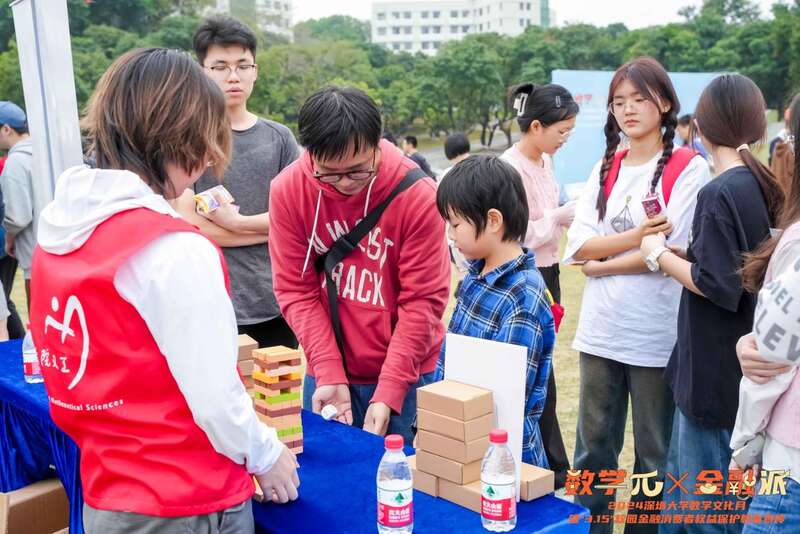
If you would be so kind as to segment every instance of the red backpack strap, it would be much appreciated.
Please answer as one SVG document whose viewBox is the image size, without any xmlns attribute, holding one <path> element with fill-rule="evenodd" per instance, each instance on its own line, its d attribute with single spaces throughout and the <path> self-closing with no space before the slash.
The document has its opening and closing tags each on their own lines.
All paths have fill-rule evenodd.
<svg viewBox="0 0 800 534">
<path fill-rule="evenodd" d="M 626 149 L 615 153 L 613 161 L 606 178 L 604 186 L 604 191 L 606 199 L 609 198 L 614 185 L 618 177 L 621 166 L 621 162 L 628 152 L 628 150 Z"/>
<path fill-rule="evenodd" d="M 699 153 L 689 147 L 683 146 L 674 151 L 665 166 L 661 177 L 664 206 L 668 205 L 672 191 L 677 180 L 695 156 L 699 156 Z"/>
</svg>

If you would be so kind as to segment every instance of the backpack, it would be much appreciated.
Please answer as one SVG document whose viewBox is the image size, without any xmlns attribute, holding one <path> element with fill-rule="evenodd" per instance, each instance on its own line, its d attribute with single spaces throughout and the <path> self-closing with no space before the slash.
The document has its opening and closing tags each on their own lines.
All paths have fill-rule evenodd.
<svg viewBox="0 0 800 534">
<path fill-rule="evenodd" d="M 664 205 L 668 205 L 672 191 L 677 180 L 693 158 L 700 155 L 699 153 L 689 147 L 683 146 L 674 151 L 664 167 L 661 178 L 662 194 Z M 604 186 L 604 191 L 607 200 L 609 198 L 614 185 L 618 177 L 622 161 L 627 154 L 629 150 L 621 150 L 616 153 L 612 164 L 609 170 Z"/>
</svg>

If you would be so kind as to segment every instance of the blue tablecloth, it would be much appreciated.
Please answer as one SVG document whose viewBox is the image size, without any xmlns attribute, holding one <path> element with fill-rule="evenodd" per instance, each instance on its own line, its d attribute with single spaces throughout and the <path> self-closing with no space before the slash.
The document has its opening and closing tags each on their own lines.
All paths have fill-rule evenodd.
<svg viewBox="0 0 800 534">
<path fill-rule="evenodd" d="M 257 532 L 294 534 L 318 532 L 375 534 L 376 530 L 376 471 L 383 452 L 383 439 L 358 429 L 333 422 L 326 422 L 320 417 L 304 410 L 302 416 L 305 436 L 304 453 L 299 456 L 301 485 L 299 500 L 283 505 L 253 503 Z M 589 533 L 589 524 L 584 520 L 588 513 L 586 509 L 550 495 L 527 503 L 521 502 L 517 508 L 518 518 L 515 533 Z M 442 532 L 452 534 L 486 533 L 481 526 L 479 515 L 452 503 L 414 491 L 414 534 Z M 569 522 L 571 516 L 581 518 L 577 524 Z"/>
<path fill-rule="evenodd" d="M 0 491 L 12 491 L 53 475 L 51 465 L 55 467 L 70 500 L 70 532 L 83 534 L 82 515 L 83 500 L 79 474 L 79 451 L 75 443 L 56 427 L 51 420 L 46 392 L 43 384 L 29 384 L 24 381 L 22 365 L 21 340 L 0 342 L 0 451 Z"/>
</svg>

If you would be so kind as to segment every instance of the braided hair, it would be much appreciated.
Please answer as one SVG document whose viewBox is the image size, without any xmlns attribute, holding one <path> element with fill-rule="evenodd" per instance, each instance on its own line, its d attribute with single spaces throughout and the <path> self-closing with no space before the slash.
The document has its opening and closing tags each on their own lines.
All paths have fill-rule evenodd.
<svg viewBox="0 0 800 534">
<path fill-rule="evenodd" d="M 657 163 L 650 185 L 650 191 L 655 192 L 667 163 L 672 155 L 674 147 L 674 137 L 678 122 L 678 115 L 680 111 L 680 104 L 674 88 L 664 67 L 654 59 L 649 57 L 640 57 L 625 64 L 616 71 L 609 88 L 608 99 L 609 110 L 604 131 L 606 138 L 606 147 L 599 174 L 599 188 L 596 204 L 599 222 L 605 218 L 607 207 L 607 199 L 605 193 L 605 186 L 620 140 L 621 129 L 617 120 L 610 109 L 616 89 L 625 81 L 630 81 L 643 97 L 656 105 L 669 104 L 668 111 L 661 113 L 661 122 L 663 146 L 662 154 Z"/>
</svg>

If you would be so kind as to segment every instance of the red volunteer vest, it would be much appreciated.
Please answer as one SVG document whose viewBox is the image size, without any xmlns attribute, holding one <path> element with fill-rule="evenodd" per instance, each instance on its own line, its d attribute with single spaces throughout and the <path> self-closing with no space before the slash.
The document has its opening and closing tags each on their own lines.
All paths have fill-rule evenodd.
<svg viewBox="0 0 800 534">
<path fill-rule="evenodd" d="M 80 469 L 85 501 L 92 507 L 103 510 L 126 511 L 161 517 L 199 515 L 217 512 L 247 500 L 254 492 L 254 485 L 245 468 L 215 451 L 204 432 L 198 427 L 148 327 L 135 308 L 118 294 L 112 282 L 119 267 L 142 248 L 168 232 L 198 232 L 185 221 L 142 208 L 120 212 L 98 226 L 82 248 L 63 256 L 50 254 L 38 247 L 34 252 L 32 269 L 31 328 L 40 358 L 53 421 L 75 441 L 82 452 Z"/>
<path fill-rule="evenodd" d="M 664 203 L 664 207 L 668 205 L 674 185 L 679 177 L 694 157 L 699 155 L 699 153 L 687 147 L 681 147 L 674 151 L 664 167 L 660 181 L 662 186 L 662 196 Z M 604 190 L 606 198 L 609 198 L 614 185 L 618 177 L 622 161 L 627 154 L 629 150 L 621 150 L 616 153 L 605 182 Z"/>
</svg>

